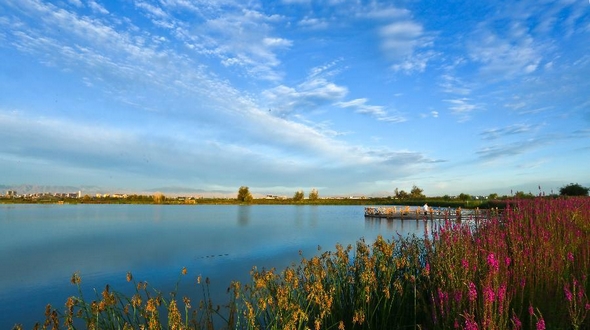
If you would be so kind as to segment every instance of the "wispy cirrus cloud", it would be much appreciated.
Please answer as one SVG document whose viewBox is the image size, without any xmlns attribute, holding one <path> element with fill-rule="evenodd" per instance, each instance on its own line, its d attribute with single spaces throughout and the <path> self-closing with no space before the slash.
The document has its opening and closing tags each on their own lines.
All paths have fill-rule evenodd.
<svg viewBox="0 0 590 330">
<path fill-rule="evenodd" d="M 535 130 L 539 127 L 538 125 L 524 124 L 516 124 L 508 126 L 501 128 L 495 128 L 486 130 L 481 133 L 480 134 L 484 140 L 493 140 L 508 136 L 512 136 L 517 135 L 528 133 Z"/>
<path fill-rule="evenodd" d="M 426 34 L 422 25 L 409 19 L 397 20 L 384 26 L 378 31 L 381 38 L 381 47 L 386 57 L 395 63 L 391 66 L 394 71 L 402 71 L 407 73 L 416 72 L 423 72 L 426 68 L 428 62 L 435 56 L 435 52 L 424 49 L 432 45 L 433 38 Z"/>
<path fill-rule="evenodd" d="M 476 152 L 480 159 L 486 161 L 491 161 L 503 158 L 508 158 L 524 154 L 525 153 L 538 148 L 548 143 L 548 140 L 544 139 L 537 138 L 535 139 L 531 139 L 523 140 L 507 144 L 498 144 L 482 148 L 477 151 Z"/>
<path fill-rule="evenodd" d="M 272 107 L 273 111 L 277 111 L 280 115 L 285 116 L 293 112 L 304 112 L 316 109 L 321 106 L 333 103 L 345 97 L 348 92 L 347 87 L 340 86 L 321 77 L 314 77 L 294 87 L 290 87 L 282 85 L 267 90 L 262 93 Z"/>
<path fill-rule="evenodd" d="M 481 106 L 473 103 L 471 99 L 467 98 L 458 98 L 454 99 L 450 99 L 444 100 L 450 104 L 449 109 L 451 110 L 452 114 L 458 117 L 460 122 L 465 122 L 470 120 L 473 116 L 473 112 L 481 108 Z"/>
<path fill-rule="evenodd" d="M 344 102 L 338 102 L 333 105 L 343 108 L 349 109 L 353 109 L 356 113 L 368 115 L 380 121 L 388 122 L 393 123 L 399 123 L 407 121 L 407 118 L 399 114 L 391 115 L 383 106 L 369 105 L 366 98 L 362 98 Z"/>
<path fill-rule="evenodd" d="M 469 47 L 471 60 L 482 64 L 481 72 L 485 75 L 494 79 L 504 79 L 535 72 L 538 68 L 542 60 L 541 46 L 534 39 L 523 26 L 513 25 L 508 34 L 501 35 L 487 27 L 483 26 L 476 33 Z"/>
</svg>

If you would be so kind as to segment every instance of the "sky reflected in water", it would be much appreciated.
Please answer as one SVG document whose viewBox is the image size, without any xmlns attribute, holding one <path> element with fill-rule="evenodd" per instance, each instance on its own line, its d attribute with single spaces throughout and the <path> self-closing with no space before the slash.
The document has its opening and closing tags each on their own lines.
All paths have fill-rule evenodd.
<svg viewBox="0 0 590 330">
<path fill-rule="evenodd" d="M 165 292 L 172 289 L 183 267 L 187 267 L 189 274 L 183 281 L 184 288 L 193 285 L 195 276 L 211 277 L 212 294 L 223 295 L 232 280 L 248 281 L 252 266 L 281 269 L 300 260 L 299 251 L 307 258 L 317 253 L 318 244 L 324 250 L 332 250 L 337 243 L 345 245 L 353 244 L 362 237 L 370 243 L 379 235 L 389 238 L 411 234 L 423 236 L 426 222 L 410 221 L 365 220 L 362 206 L 278 206 L 256 205 L 248 206 L 226 205 L 169 206 L 155 205 L 0 205 L 0 329 L 11 328 L 16 321 L 30 328 L 35 320 L 42 321 L 45 304 L 50 303 L 61 308 L 69 296 L 78 294 L 75 287 L 68 283 L 73 272 L 80 272 L 84 293 L 92 297 L 94 287 L 99 293 L 108 282 L 115 290 L 132 292 L 132 288 L 125 280 L 126 272 L 131 271 L 137 280 L 146 280 L 153 286 Z"/>
</svg>

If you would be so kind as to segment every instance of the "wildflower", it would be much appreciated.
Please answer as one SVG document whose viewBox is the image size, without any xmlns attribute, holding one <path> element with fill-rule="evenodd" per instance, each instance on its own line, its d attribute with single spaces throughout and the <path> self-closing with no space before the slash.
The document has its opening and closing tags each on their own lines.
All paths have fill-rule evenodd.
<svg viewBox="0 0 590 330">
<path fill-rule="evenodd" d="M 190 298 L 189 298 L 185 296 L 184 298 L 183 296 L 183 301 L 185 305 L 186 310 L 187 309 L 191 309 L 193 307 L 190 304 Z"/>
<path fill-rule="evenodd" d="M 574 256 L 572 252 L 568 252 L 567 257 L 568 261 L 573 262 L 574 260 Z"/>
<path fill-rule="evenodd" d="M 487 288 L 484 288 L 484 293 L 485 301 L 490 302 L 494 302 L 495 300 L 495 293 L 493 289 L 489 287 L 485 287 Z"/>
<path fill-rule="evenodd" d="M 478 330 L 478 325 L 473 316 L 470 316 L 466 318 L 465 323 L 465 330 Z"/>
<path fill-rule="evenodd" d="M 520 330 L 522 326 L 522 323 L 516 314 L 513 313 L 511 320 L 514 326 L 513 329 L 516 330 Z"/>
<path fill-rule="evenodd" d="M 498 261 L 495 257 L 494 253 L 490 253 L 487 258 L 487 261 L 491 271 L 494 273 L 496 273 L 499 269 L 499 265 Z"/>
<path fill-rule="evenodd" d="M 462 259 L 461 262 L 462 266 L 464 269 L 468 269 L 469 267 L 469 263 L 466 259 Z"/>
<path fill-rule="evenodd" d="M 573 296 L 567 285 L 564 286 L 564 291 L 566 299 L 571 302 L 573 298 Z"/>
<path fill-rule="evenodd" d="M 546 329 L 544 320 L 545 319 L 541 318 L 537 321 L 536 326 L 536 330 L 544 330 Z"/>
<path fill-rule="evenodd" d="M 183 274 L 181 275 L 186 275 L 187 274 L 187 270 L 186 267 L 183 267 L 181 273 Z"/>
<path fill-rule="evenodd" d="M 498 288 L 498 292 L 497 295 L 499 303 L 502 304 L 506 296 L 507 288 L 505 284 L 503 284 Z"/>
<path fill-rule="evenodd" d="M 71 283 L 75 285 L 79 285 L 81 283 L 81 279 L 78 272 L 77 272 L 73 274 L 71 278 Z"/>
<path fill-rule="evenodd" d="M 477 290 L 475 284 L 472 282 L 470 282 L 469 285 L 469 301 L 474 302 L 477 298 Z"/>
<path fill-rule="evenodd" d="M 139 294 L 135 294 L 131 299 L 131 303 L 134 308 L 135 308 L 139 307 L 142 303 L 142 300 L 140 295 Z"/>
<path fill-rule="evenodd" d="M 127 282 L 128 282 L 132 281 L 133 277 L 131 273 L 132 272 L 127 272 L 126 278 Z"/>
</svg>

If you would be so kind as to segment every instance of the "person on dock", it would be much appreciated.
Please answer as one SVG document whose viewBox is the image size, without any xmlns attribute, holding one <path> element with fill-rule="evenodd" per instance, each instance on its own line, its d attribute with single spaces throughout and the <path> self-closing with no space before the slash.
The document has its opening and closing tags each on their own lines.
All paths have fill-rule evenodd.
<svg viewBox="0 0 590 330">
<path fill-rule="evenodd" d="M 426 202 L 423 207 L 424 211 L 424 215 L 427 215 L 429 211 L 429 207 Z"/>
</svg>

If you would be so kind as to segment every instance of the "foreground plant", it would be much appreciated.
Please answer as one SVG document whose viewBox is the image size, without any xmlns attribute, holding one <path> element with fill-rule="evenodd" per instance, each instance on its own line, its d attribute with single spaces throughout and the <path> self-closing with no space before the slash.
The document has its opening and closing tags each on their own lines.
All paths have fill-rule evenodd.
<svg viewBox="0 0 590 330">
<path fill-rule="evenodd" d="M 203 297 L 197 308 L 193 308 L 189 296 L 177 301 L 178 282 L 173 293 L 166 297 L 143 282 L 136 283 L 128 273 L 127 280 L 135 285 L 135 294 L 130 298 L 112 291 L 108 286 L 90 302 L 83 297 L 78 273 L 71 280 L 78 288 L 79 296 L 68 298 L 63 314 L 47 305 L 45 322 L 36 326 L 44 329 L 73 328 L 105 329 L 211 329 L 215 327 L 243 329 L 484 329 L 590 329 L 590 303 L 588 297 L 590 290 L 590 198 L 546 199 L 510 200 L 504 212 L 480 222 L 465 222 L 445 221 L 431 236 L 400 238 L 386 240 L 379 236 L 371 245 L 360 239 L 354 247 L 337 245 L 334 252 L 324 252 L 281 271 L 253 269 L 250 282 L 244 285 L 234 281 L 230 287 L 231 295 L 223 310 L 213 305 L 208 290 L 210 281 L 197 279 Z"/>
<path fill-rule="evenodd" d="M 47 304 L 44 323 L 35 325 L 33 329 L 148 329 L 152 330 L 167 329 L 214 329 L 214 324 L 223 325 L 227 328 L 234 328 L 233 317 L 226 317 L 235 313 L 232 300 L 226 307 L 229 311 L 226 315 L 222 315 L 220 306 L 214 307 L 209 291 L 209 278 L 205 279 L 205 284 L 201 284 L 201 277 L 197 277 L 197 286 L 201 287 L 203 299 L 199 303 L 196 309 L 192 307 L 190 297 L 184 296 L 180 303 L 177 298 L 178 287 L 181 277 L 188 273 L 184 267 L 173 291 L 166 297 L 159 291 L 150 287 L 147 282 L 136 282 L 131 273 L 127 273 L 126 279 L 133 284 L 135 293 L 130 297 L 114 291 L 107 285 L 100 294 L 96 292 L 93 300 L 86 300 L 83 294 L 81 284 L 82 280 L 78 273 L 72 274 L 71 283 L 77 286 L 78 296 L 69 297 L 65 304 L 65 309 L 63 313 Z M 16 325 L 14 329 L 22 329 L 21 325 Z"/>
</svg>

